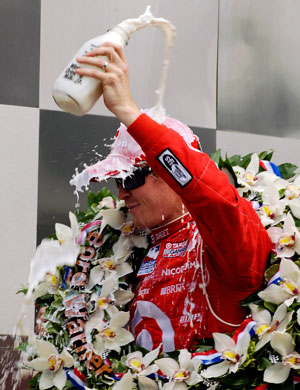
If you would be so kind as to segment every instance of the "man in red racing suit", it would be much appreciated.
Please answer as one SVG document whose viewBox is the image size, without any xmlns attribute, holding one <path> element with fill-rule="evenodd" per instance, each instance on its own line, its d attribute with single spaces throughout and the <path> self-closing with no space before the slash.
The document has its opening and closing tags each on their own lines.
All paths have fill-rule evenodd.
<svg viewBox="0 0 300 390">
<path fill-rule="evenodd" d="M 77 59 L 80 63 L 93 65 L 95 69 L 77 68 L 76 73 L 102 80 L 105 105 L 125 126 L 122 139 L 119 131 L 109 157 L 87 170 L 91 176 L 103 181 L 111 177 L 122 178 L 131 171 L 124 166 L 129 167 L 144 159 L 156 174 L 156 179 L 150 175 L 130 189 L 123 188 L 124 183 L 119 185 L 119 197 L 124 200 L 137 222 L 142 218 L 148 221 L 145 225 L 150 229 L 152 245 L 137 274 L 138 284 L 131 310 L 130 326 L 138 344 L 152 350 L 162 342 L 164 351 L 194 347 L 196 339 L 212 336 L 212 332 L 232 332 L 244 319 L 246 312 L 240 305 L 240 301 L 259 288 L 263 279 L 263 274 L 271 247 L 270 239 L 250 203 L 239 195 L 226 176 L 207 155 L 201 152 L 190 143 L 173 127 L 161 125 L 139 111 L 130 94 L 127 63 L 122 48 L 108 42 L 90 52 L 88 56 Z M 152 218 L 158 210 L 167 210 L 168 214 L 163 224 L 164 213 Z M 128 134 L 134 138 L 136 145 L 131 149 Z M 110 60 L 103 69 L 105 57 Z M 177 211 L 172 213 L 173 205 L 177 206 Z M 160 194 L 157 188 L 163 188 L 164 193 Z M 140 148 L 143 154 L 134 154 Z"/>
<path fill-rule="evenodd" d="M 151 247 L 138 272 L 137 276 L 139 281 L 131 311 L 131 329 L 136 338 L 138 344 L 148 349 L 153 349 L 162 342 L 165 351 L 184 348 L 192 349 L 196 339 L 212 336 L 212 332 L 232 332 L 244 318 L 246 313 L 239 302 L 260 287 L 271 244 L 267 233 L 250 203 L 239 195 L 226 176 L 207 155 L 189 146 L 180 135 L 163 125 L 159 125 L 143 113 L 127 130 L 141 146 L 152 169 L 178 193 L 189 213 L 163 226 L 152 230 L 151 235 Z M 167 163 L 172 158 L 180 173 L 171 169 Z M 183 180 L 181 174 L 186 176 Z"/>
</svg>

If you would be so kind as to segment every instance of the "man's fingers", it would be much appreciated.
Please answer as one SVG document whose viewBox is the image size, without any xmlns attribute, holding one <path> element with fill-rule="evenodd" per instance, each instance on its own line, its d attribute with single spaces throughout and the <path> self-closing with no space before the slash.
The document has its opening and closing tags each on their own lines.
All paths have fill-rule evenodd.
<svg viewBox="0 0 300 390">
<path fill-rule="evenodd" d="M 111 43 L 107 43 L 102 45 L 97 48 L 86 54 L 87 57 L 104 56 L 108 58 L 110 62 L 115 62 L 113 63 L 117 64 L 127 63 L 124 53 L 121 46 L 112 46 L 112 44 Z"/>
<path fill-rule="evenodd" d="M 79 63 L 91 65 L 95 66 L 104 70 L 104 66 L 107 62 L 106 57 L 92 57 L 84 56 L 86 57 L 81 57 L 77 58 L 77 62 Z M 106 66 L 107 69 L 108 65 L 108 63 Z"/>
</svg>

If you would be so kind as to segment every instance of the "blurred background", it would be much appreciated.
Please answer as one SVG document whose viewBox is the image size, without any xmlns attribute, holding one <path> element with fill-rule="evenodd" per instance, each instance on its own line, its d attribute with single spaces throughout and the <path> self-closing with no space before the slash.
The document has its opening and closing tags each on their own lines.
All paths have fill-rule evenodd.
<svg viewBox="0 0 300 390">
<path fill-rule="evenodd" d="M 221 147 L 223 154 L 244 154 L 273 148 L 275 163 L 290 162 L 300 166 L 300 83 L 298 73 L 300 67 L 299 46 L 299 22 L 300 4 L 298 0 L 187 0 L 109 0 L 0 0 L 0 67 L 1 75 L 0 102 L 0 156 L 2 164 L 0 201 L 1 207 L 1 256 L 0 335 L 11 334 L 24 298 L 15 294 L 21 283 L 26 284 L 31 257 L 41 239 L 53 232 L 55 222 L 68 223 L 68 211 L 75 209 L 76 198 L 69 182 L 77 166 L 81 172 L 84 163 L 95 163 L 100 156 L 108 154 L 108 146 L 119 124 L 100 100 L 87 116 L 75 117 L 61 111 L 53 101 L 51 91 L 54 81 L 84 42 L 103 33 L 123 20 L 143 14 L 148 4 L 154 16 L 167 18 L 176 26 L 176 37 L 172 51 L 164 104 L 168 114 L 188 124 L 199 136 L 205 151 L 209 153 Z M 132 35 L 126 50 L 131 73 L 131 84 L 133 96 L 140 108 L 150 108 L 156 101 L 155 90 L 159 87 L 165 43 L 162 32 L 154 27 L 148 27 Z M 85 208 L 86 193 L 80 196 L 81 209 Z M 9 346 L 0 343 L 2 351 Z M 110 183 L 110 190 L 117 190 Z M 98 185 L 91 189 L 98 191 Z"/>
</svg>

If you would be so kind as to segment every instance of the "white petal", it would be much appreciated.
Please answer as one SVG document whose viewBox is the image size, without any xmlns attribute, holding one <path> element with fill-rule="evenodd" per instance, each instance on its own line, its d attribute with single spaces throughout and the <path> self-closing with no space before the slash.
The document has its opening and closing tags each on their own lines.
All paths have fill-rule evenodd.
<svg viewBox="0 0 300 390">
<path fill-rule="evenodd" d="M 113 390 L 131 390 L 133 387 L 133 380 L 131 372 L 129 372 L 125 374 L 122 379 L 113 386 Z"/>
<path fill-rule="evenodd" d="M 56 223 L 55 226 L 55 230 L 58 240 L 63 241 L 71 241 L 73 237 L 72 231 L 69 227 L 65 225 L 60 223 Z"/>
<path fill-rule="evenodd" d="M 48 358 L 36 358 L 26 364 L 35 370 L 38 371 L 44 371 L 48 369 L 49 369 L 48 360 Z"/>
<path fill-rule="evenodd" d="M 296 229 L 294 220 L 291 214 L 289 213 L 288 213 L 285 221 L 283 227 L 283 229 L 285 232 L 293 234 L 297 229 Z"/>
<path fill-rule="evenodd" d="M 116 273 L 114 270 L 104 281 L 102 286 L 101 295 L 99 296 L 104 297 L 108 297 L 111 292 L 118 287 L 118 281 L 116 277 Z"/>
<path fill-rule="evenodd" d="M 217 332 L 213 333 L 213 336 L 215 344 L 215 348 L 218 352 L 222 352 L 226 349 L 235 349 L 235 343 L 232 339 L 232 338 L 227 335 L 220 333 L 215 333 Z"/>
<path fill-rule="evenodd" d="M 254 153 L 251 157 L 251 159 L 249 165 L 247 167 L 246 171 L 252 172 L 252 173 L 256 174 L 258 172 L 259 168 L 259 159 L 257 153 Z"/>
<path fill-rule="evenodd" d="M 292 318 L 293 312 L 291 311 L 290 313 L 289 311 L 285 318 L 281 321 L 277 328 L 277 330 L 282 332 L 286 330 L 287 325 L 288 325 Z"/>
<path fill-rule="evenodd" d="M 119 260 L 125 261 L 131 252 L 133 245 L 131 239 L 127 236 L 121 235 L 118 240 L 113 246 L 112 248 L 114 255 L 114 257 L 115 259 L 121 261 Z"/>
<path fill-rule="evenodd" d="M 286 333 L 276 332 L 276 331 L 272 333 L 271 341 L 271 345 L 274 350 L 278 352 L 281 356 L 285 357 L 293 352 L 293 346 L 292 337 L 290 334 Z"/>
<path fill-rule="evenodd" d="M 101 227 L 101 233 L 107 224 L 113 228 L 119 230 L 121 226 L 125 221 L 125 216 L 123 212 L 119 210 L 115 209 L 110 209 L 106 210 L 101 210 L 97 216 L 98 218 L 102 216 L 103 217 L 103 221 Z"/>
<path fill-rule="evenodd" d="M 263 379 L 265 382 L 272 383 L 279 383 L 277 384 L 284 382 L 288 377 L 290 371 L 289 367 L 284 365 L 284 364 L 280 362 L 266 368 Z"/>
<path fill-rule="evenodd" d="M 117 334 L 115 338 L 117 343 L 121 346 L 122 346 L 126 345 L 134 340 L 134 335 L 133 337 L 132 333 L 127 330 L 123 328 L 119 329 L 118 328 Z"/>
<path fill-rule="evenodd" d="M 147 248 L 149 244 L 148 243 L 147 237 L 143 235 L 134 235 L 134 233 L 131 237 L 133 241 L 134 246 L 138 248 Z"/>
<path fill-rule="evenodd" d="M 258 293 L 258 296 L 265 301 L 268 301 L 276 304 L 280 304 L 290 297 L 290 294 L 283 289 L 283 288 L 278 285 L 274 284 L 270 284 L 266 289 Z"/>
<path fill-rule="evenodd" d="M 164 374 L 171 377 L 174 373 L 175 371 L 179 370 L 179 366 L 177 362 L 173 359 L 169 358 L 163 358 L 155 361 L 155 363 Z"/>
<path fill-rule="evenodd" d="M 263 323 L 270 324 L 271 320 L 271 315 L 269 311 L 267 310 L 260 309 L 258 305 L 252 304 L 249 305 L 250 308 L 253 320 L 259 323 Z"/>
<path fill-rule="evenodd" d="M 223 362 L 216 364 L 214 364 L 210 366 L 205 370 L 201 372 L 201 375 L 206 378 L 219 377 L 223 375 L 228 371 L 230 367 L 230 363 L 227 361 L 223 361 Z"/>
<path fill-rule="evenodd" d="M 275 312 L 273 317 L 272 324 L 276 322 L 277 321 L 281 322 L 286 316 L 287 312 L 287 307 L 284 303 L 279 306 L 278 307 Z"/>
<path fill-rule="evenodd" d="M 161 345 L 160 344 L 157 348 L 151 351 L 145 355 L 143 360 L 146 367 L 155 359 L 156 359 L 159 354 L 161 347 Z"/>
<path fill-rule="evenodd" d="M 179 360 L 180 369 L 181 368 L 187 369 L 186 370 L 190 368 L 191 358 L 191 354 L 188 350 L 184 349 L 183 348 L 180 352 L 178 360 Z"/>
<path fill-rule="evenodd" d="M 123 290 L 117 290 L 114 294 L 114 295 L 116 302 L 117 305 L 124 305 L 131 301 L 133 299 L 134 295 L 131 291 Z"/>
<path fill-rule="evenodd" d="M 60 370 L 56 372 L 54 376 L 53 383 L 59 390 L 62 390 L 66 383 L 67 379 L 67 377 L 65 371 L 62 369 L 60 369 Z"/>
<path fill-rule="evenodd" d="M 146 368 L 140 373 L 141 375 L 148 376 L 152 374 L 157 372 L 159 369 L 159 367 L 155 364 L 151 364 L 153 365 L 150 365 Z"/>
<path fill-rule="evenodd" d="M 236 345 L 236 349 L 238 353 L 241 357 L 240 362 L 243 363 L 247 356 L 247 352 L 249 345 L 250 341 L 250 337 L 249 333 L 246 332 L 239 337 Z"/>
<path fill-rule="evenodd" d="M 297 322 L 300 326 L 300 309 L 298 309 L 297 312 Z"/>
<path fill-rule="evenodd" d="M 203 381 L 203 378 L 198 374 L 196 373 L 198 372 L 191 372 L 190 376 L 189 377 L 185 382 L 190 386 L 192 386 Z"/>
<path fill-rule="evenodd" d="M 114 316 L 111 320 L 110 323 L 110 327 L 115 328 L 113 329 L 124 327 L 128 322 L 130 317 L 130 313 L 128 312 L 120 312 Z"/>
<path fill-rule="evenodd" d="M 104 343 L 101 337 L 101 336 L 96 335 L 96 338 L 94 343 L 93 344 L 93 348 L 96 353 L 100 355 L 105 351 L 105 348 Z"/>
<path fill-rule="evenodd" d="M 48 358 L 50 355 L 55 354 L 55 355 L 59 353 L 58 352 L 55 346 L 49 342 L 44 340 L 36 339 L 35 342 L 37 354 L 42 357 Z"/>
<path fill-rule="evenodd" d="M 291 260 L 287 259 L 282 259 L 280 265 L 280 270 L 279 268 L 280 274 L 280 276 L 283 278 L 289 279 L 296 282 L 298 281 L 300 274 L 300 270 L 298 266 Z"/>
<path fill-rule="evenodd" d="M 297 218 L 300 219 L 300 199 L 298 198 L 296 199 L 294 199 L 289 202 L 289 205 L 291 209 L 292 214 Z"/>
<path fill-rule="evenodd" d="M 267 230 L 268 234 L 270 238 L 273 243 L 277 243 L 280 237 L 283 232 L 284 231 L 280 228 L 276 227 L 272 227 L 268 229 Z"/>
<path fill-rule="evenodd" d="M 38 285 L 33 294 L 34 298 L 35 299 L 36 299 L 48 293 L 49 285 L 48 283 L 43 281 Z"/>
<path fill-rule="evenodd" d="M 89 274 L 89 280 L 86 288 L 90 290 L 97 284 L 99 284 L 102 282 L 104 273 L 102 267 L 99 265 L 92 268 Z"/>
<path fill-rule="evenodd" d="M 64 367 L 70 368 L 71 367 L 74 365 L 74 360 L 72 355 L 71 355 L 65 348 L 59 356 L 64 362 Z"/>
<path fill-rule="evenodd" d="M 255 351 L 258 351 L 260 349 L 270 341 L 272 333 L 267 333 L 262 336 L 262 337 L 258 342 L 255 347 Z"/>
<path fill-rule="evenodd" d="M 126 262 L 117 266 L 116 270 L 117 272 L 117 277 L 120 278 L 128 274 L 133 272 L 133 270 L 131 266 Z"/>
<path fill-rule="evenodd" d="M 70 211 L 69 213 L 69 217 L 71 229 L 73 233 L 73 237 L 76 238 L 79 232 L 79 227 L 77 219 L 75 215 L 75 214 Z"/>
<path fill-rule="evenodd" d="M 48 389 L 49 388 L 53 386 L 53 382 L 54 374 L 52 371 L 48 370 L 46 371 L 44 371 L 41 376 L 39 382 L 39 386 L 40 390 Z"/>
<path fill-rule="evenodd" d="M 93 330 L 91 329 L 101 329 L 103 326 L 103 321 L 101 315 L 99 315 L 99 311 L 97 309 L 90 318 L 85 324 L 85 330 L 88 334 L 89 333 Z"/>
<path fill-rule="evenodd" d="M 152 380 L 151 379 L 144 376 L 139 375 L 138 377 L 138 381 L 139 389 L 142 390 L 157 390 L 158 388 L 157 384 Z"/>
</svg>

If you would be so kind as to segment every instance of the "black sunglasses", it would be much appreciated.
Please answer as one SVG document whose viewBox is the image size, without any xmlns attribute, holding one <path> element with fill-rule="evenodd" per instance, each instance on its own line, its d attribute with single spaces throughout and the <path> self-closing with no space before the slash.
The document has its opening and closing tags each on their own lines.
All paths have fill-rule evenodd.
<svg viewBox="0 0 300 390">
<path fill-rule="evenodd" d="M 152 169 L 148 166 L 144 166 L 146 167 L 138 167 L 131 175 L 126 177 L 125 179 L 115 179 L 116 183 L 118 187 L 120 186 L 124 189 L 128 191 L 135 189 L 145 184 L 145 179 L 148 174 L 152 172 Z"/>
</svg>

